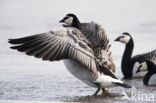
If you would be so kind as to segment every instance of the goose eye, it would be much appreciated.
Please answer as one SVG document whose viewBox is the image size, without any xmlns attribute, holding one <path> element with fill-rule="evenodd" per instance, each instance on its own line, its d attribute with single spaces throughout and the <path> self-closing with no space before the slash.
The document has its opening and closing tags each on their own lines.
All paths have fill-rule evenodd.
<svg viewBox="0 0 156 103">
<path fill-rule="evenodd" d="M 124 38 L 124 36 L 122 36 L 119 38 Z"/>
<path fill-rule="evenodd" d="M 69 18 L 67 17 L 64 18 L 65 20 Z"/>
</svg>

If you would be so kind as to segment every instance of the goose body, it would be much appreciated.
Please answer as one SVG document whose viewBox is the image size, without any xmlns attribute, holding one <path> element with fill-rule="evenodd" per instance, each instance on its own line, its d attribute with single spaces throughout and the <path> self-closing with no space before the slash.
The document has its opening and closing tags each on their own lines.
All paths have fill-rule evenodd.
<svg viewBox="0 0 156 103">
<path fill-rule="evenodd" d="M 77 78 L 81 80 L 88 85 L 92 87 L 97 87 L 94 83 L 94 81 L 98 78 L 94 75 L 92 75 L 94 74 L 90 71 L 84 66 L 77 62 L 73 60 L 63 60 L 66 67 L 68 71 L 72 74 Z"/>
<path fill-rule="evenodd" d="M 142 66 L 143 64 L 144 66 L 144 62 L 147 66 L 147 69 L 148 71 L 146 75 L 144 77 L 143 81 L 144 85 L 151 86 L 156 86 L 156 66 L 152 61 L 148 60 L 145 61 L 140 64 L 140 68 L 139 68 L 141 72 L 142 68 L 141 70 Z"/>
<path fill-rule="evenodd" d="M 156 49 L 150 52 L 145 53 L 137 55 L 133 57 L 132 56 L 134 46 L 134 42 L 132 36 L 128 33 L 126 32 L 124 33 L 116 39 L 114 40 L 117 41 L 118 41 L 125 44 L 126 45 L 125 50 L 123 54 L 121 65 L 122 72 L 124 76 L 124 78 L 140 77 L 144 77 L 144 76 L 147 72 L 147 68 L 145 65 L 143 69 L 145 70 L 141 72 L 137 72 L 138 69 L 141 61 L 149 59 L 147 60 L 155 61 L 156 63 Z"/>
<path fill-rule="evenodd" d="M 101 65 L 100 61 L 96 57 L 92 48 L 91 47 L 90 42 L 85 38 L 84 34 L 79 31 L 78 29 L 72 27 L 68 27 L 57 31 L 51 31 L 46 33 L 38 34 L 26 37 L 15 39 L 9 39 L 9 43 L 15 45 L 11 47 L 11 49 L 15 49 L 21 52 L 25 52 L 28 55 L 33 56 L 37 58 L 41 58 L 44 60 L 52 61 L 56 61 L 63 60 L 69 72 L 73 74 L 76 77 L 81 80 L 89 86 L 98 88 L 98 89 L 95 94 L 96 96 L 100 89 L 103 89 L 109 87 L 118 86 L 122 86 L 128 88 L 132 87 L 124 83 L 120 80 L 110 71 L 105 67 Z"/>
<path fill-rule="evenodd" d="M 64 60 L 65 65 L 67 68 L 67 70 L 77 78 L 81 80 L 88 85 L 92 87 L 97 87 L 96 83 L 100 83 L 101 85 L 101 87 L 105 88 L 117 86 L 115 83 L 119 83 L 118 82 L 122 84 L 123 82 L 117 79 L 118 78 L 113 78 L 109 76 L 99 72 L 98 70 L 97 74 L 98 73 L 96 77 L 92 72 L 91 72 L 87 70 L 87 68 L 82 65 L 81 65 L 77 62 L 76 62 L 73 60 Z"/>
<path fill-rule="evenodd" d="M 91 45 L 94 50 L 95 55 L 99 58 L 101 58 L 101 62 L 102 61 L 106 63 L 104 65 L 110 70 L 114 72 L 115 72 L 115 66 L 112 56 L 112 52 L 110 50 L 111 44 L 109 43 L 109 39 L 105 32 L 105 31 L 100 24 L 94 22 L 84 23 L 80 23 L 79 19 L 75 16 L 77 15 L 72 14 L 68 14 L 61 20 L 59 21 L 66 24 L 62 25 L 65 27 L 74 27 L 80 30 L 88 40 L 91 44 Z"/>
</svg>

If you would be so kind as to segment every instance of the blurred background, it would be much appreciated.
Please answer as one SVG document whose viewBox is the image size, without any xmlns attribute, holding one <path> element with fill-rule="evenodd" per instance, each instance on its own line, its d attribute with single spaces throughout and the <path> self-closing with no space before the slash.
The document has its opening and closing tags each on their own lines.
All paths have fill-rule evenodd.
<svg viewBox="0 0 156 103">
<path fill-rule="evenodd" d="M 129 32 L 132 36 L 134 40 L 135 45 L 134 50 L 134 55 L 141 53 L 148 52 L 156 48 L 156 12 L 155 14 L 156 6 L 156 0 L 0 0 L 0 59 L 0 100 L 32 100 L 61 101 L 66 100 L 80 96 L 85 96 L 94 94 L 95 89 L 89 87 L 82 82 L 77 79 L 68 72 L 64 66 L 63 61 L 57 62 L 53 62 L 44 61 L 31 57 L 10 49 L 10 46 L 7 42 L 9 38 L 15 38 L 46 32 L 52 30 L 61 29 L 62 27 L 59 21 L 68 13 L 75 13 L 81 22 L 89 22 L 94 21 L 100 23 L 104 28 L 112 44 L 111 48 L 117 69 L 116 75 L 120 78 L 122 78 L 122 74 L 120 70 L 120 64 L 124 47 L 124 45 L 119 43 L 114 42 L 114 39 L 119 36 L 123 32 Z"/>
</svg>

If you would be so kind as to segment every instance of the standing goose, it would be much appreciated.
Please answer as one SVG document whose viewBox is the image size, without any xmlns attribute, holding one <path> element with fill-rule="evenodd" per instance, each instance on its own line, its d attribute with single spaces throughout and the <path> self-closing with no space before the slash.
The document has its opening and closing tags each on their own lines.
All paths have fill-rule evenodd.
<svg viewBox="0 0 156 103">
<path fill-rule="evenodd" d="M 104 29 L 102 28 L 100 24 L 94 22 L 88 23 L 80 23 L 80 22 L 76 15 L 72 14 L 67 14 L 61 21 L 60 19 L 60 23 L 64 23 L 63 26 L 66 27 L 74 27 L 80 30 L 85 36 L 91 44 L 94 49 L 95 54 L 98 58 L 102 58 L 100 59 L 99 60 L 104 63 L 102 64 L 104 65 L 110 70 L 114 72 L 115 72 L 115 65 L 112 58 L 112 54 L 110 50 L 110 46 L 111 46 L 109 42 L 109 39 L 106 34 Z"/>
<path fill-rule="evenodd" d="M 140 64 L 140 68 L 139 69 L 138 67 L 139 71 L 144 70 L 141 68 L 145 65 L 147 65 L 147 69 L 148 71 L 146 75 L 144 77 L 143 81 L 144 85 L 151 86 L 156 86 L 156 64 L 149 60 L 147 60 L 145 61 Z"/>
<path fill-rule="evenodd" d="M 133 57 L 132 56 L 134 45 L 133 39 L 131 35 L 129 33 L 125 32 L 123 34 L 116 39 L 114 40 L 117 41 L 118 41 L 122 43 L 126 44 L 125 50 L 123 54 L 121 66 L 122 72 L 124 76 L 124 78 L 140 77 L 142 77 L 147 73 L 145 72 L 137 72 L 137 69 L 140 63 L 139 63 L 140 61 L 148 59 L 156 62 L 156 49 L 150 52 L 142 54 L 137 55 Z M 146 70 L 147 72 L 147 68 L 143 68 Z"/>
<path fill-rule="evenodd" d="M 15 39 L 9 39 L 9 43 L 15 45 L 11 47 L 11 49 L 15 49 L 21 52 L 25 52 L 28 55 L 33 56 L 37 58 L 42 58 L 43 60 L 56 61 L 63 60 L 69 72 L 79 79 L 81 80 L 88 85 L 92 87 L 98 88 L 94 95 L 97 95 L 101 88 L 104 92 L 104 88 L 116 86 L 121 86 L 127 88 L 128 88 L 132 87 L 124 83 L 116 77 L 113 73 L 103 66 L 99 65 L 102 64 L 98 62 L 96 57 L 88 41 L 84 36 L 78 29 L 70 27 L 69 27 L 56 31 L 51 31 L 47 33 L 38 34 L 26 37 Z"/>
</svg>

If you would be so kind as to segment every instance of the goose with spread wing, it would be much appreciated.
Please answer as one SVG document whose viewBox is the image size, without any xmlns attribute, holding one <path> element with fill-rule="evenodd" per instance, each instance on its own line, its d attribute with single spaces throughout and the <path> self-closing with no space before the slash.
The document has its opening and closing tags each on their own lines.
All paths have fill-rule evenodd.
<svg viewBox="0 0 156 103">
<path fill-rule="evenodd" d="M 13 49 L 17 50 L 21 52 L 25 52 L 28 55 L 33 56 L 37 58 L 41 58 L 44 60 L 52 61 L 56 61 L 63 60 L 69 72 L 79 79 L 81 80 L 88 85 L 92 87 L 98 88 L 94 95 L 98 95 L 96 94 L 102 89 L 104 92 L 105 88 L 117 86 L 121 86 L 127 88 L 128 88 L 132 87 L 126 84 L 122 81 L 117 78 L 112 72 L 105 67 L 101 65 L 96 57 L 94 52 L 89 41 L 84 37 L 84 34 L 77 29 L 72 27 L 68 27 L 57 31 L 51 31 L 46 33 L 38 34 L 21 38 L 13 39 L 9 39 L 9 43 L 13 44 L 15 46 L 11 46 L 11 49 Z"/>
<path fill-rule="evenodd" d="M 105 32 L 105 31 L 100 24 L 94 22 L 86 23 L 80 23 L 80 22 L 76 15 L 71 13 L 69 14 L 67 14 L 61 21 L 60 19 L 60 23 L 64 23 L 63 26 L 66 27 L 74 27 L 80 30 L 85 36 L 91 44 L 94 50 L 95 54 L 99 59 L 101 62 L 102 63 L 103 61 L 103 65 L 104 65 L 110 70 L 114 72 L 115 72 L 115 66 L 112 56 L 112 52 L 110 50 L 111 45 L 109 41 L 109 39 Z"/>
<path fill-rule="evenodd" d="M 137 55 L 133 57 L 132 56 L 134 46 L 134 42 L 132 37 L 129 33 L 125 32 L 123 33 L 121 33 L 123 34 L 114 40 L 117 41 L 118 41 L 122 43 L 126 44 L 124 53 L 123 54 L 121 66 L 122 72 L 124 76 L 124 78 L 140 77 L 144 77 L 144 76 L 147 72 L 147 66 L 143 66 L 143 67 L 142 70 L 143 68 L 142 72 L 138 72 L 140 64 L 142 61 L 149 60 L 154 61 L 152 62 L 156 63 L 156 49 L 150 52 L 145 53 Z"/>
</svg>

